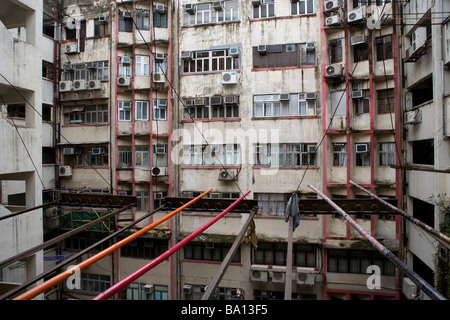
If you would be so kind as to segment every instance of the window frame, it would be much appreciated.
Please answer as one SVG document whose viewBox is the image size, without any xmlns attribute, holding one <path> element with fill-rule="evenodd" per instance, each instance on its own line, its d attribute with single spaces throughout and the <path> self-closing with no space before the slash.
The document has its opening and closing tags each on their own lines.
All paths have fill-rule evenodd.
<svg viewBox="0 0 450 320">
<path fill-rule="evenodd" d="M 149 119 L 149 101 L 145 100 L 136 100 L 135 103 L 135 120 L 138 121 L 148 121 Z"/>
</svg>

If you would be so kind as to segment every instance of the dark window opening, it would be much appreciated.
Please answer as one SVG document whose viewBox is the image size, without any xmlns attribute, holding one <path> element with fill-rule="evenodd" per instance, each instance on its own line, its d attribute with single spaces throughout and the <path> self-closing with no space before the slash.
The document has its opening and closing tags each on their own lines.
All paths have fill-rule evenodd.
<svg viewBox="0 0 450 320">
<path fill-rule="evenodd" d="M 425 140 L 413 141 L 412 146 L 413 144 L 413 163 L 416 164 L 434 165 L 434 143 L 433 139 L 427 139 L 429 140 Z"/>
<path fill-rule="evenodd" d="M 42 150 L 42 164 L 55 164 L 56 162 L 55 153 L 55 149 L 51 147 L 43 147 Z"/>
<path fill-rule="evenodd" d="M 433 86 L 432 77 L 431 77 L 426 80 L 415 86 L 409 90 L 412 94 L 412 107 L 414 107 L 429 101 L 433 100 Z"/>
<path fill-rule="evenodd" d="M 434 205 L 431 204 L 423 201 L 416 198 L 413 198 L 413 216 L 424 223 L 432 227 L 434 227 Z"/>
</svg>

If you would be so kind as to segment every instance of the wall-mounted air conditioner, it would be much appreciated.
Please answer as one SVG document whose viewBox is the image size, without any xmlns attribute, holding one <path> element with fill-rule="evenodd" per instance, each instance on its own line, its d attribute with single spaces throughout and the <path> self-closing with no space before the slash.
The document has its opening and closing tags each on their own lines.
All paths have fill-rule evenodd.
<svg viewBox="0 0 450 320">
<path fill-rule="evenodd" d="M 59 84 L 59 91 L 62 92 L 68 92 L 72 90 L 72 81 L 60 81 Z"/>
<path fill-rule="evenodd" d="M 192 14 L 194 14 L 196 12 L 195 7 L 195 5 L 193 4 L 185 4 L 184 7 L 185 12 Z"/>
<path fill-rule="evenodd" d="M 334 64 L 326 66 L 325 71 L 325 77 L 338 77 L 343 75 L 344 68 L 342 64 L 338 63 L 339 64 Z"/>
<path fill-rule="evenodd" d="M 364 35 L 357 35 L 352 37 L 351 38 L 351 44 L 352 46 L 366 43 L 366 36 Z"/>
<path fill-rule="evenodd" d="M 328 17 L 325 18 L 325 24 L 326 26 L 330 26 L 337 25 L 341 23 L 341 19 L 339 15 L 338 14 Z"/>
<path fill-rule="evenodd" d="M 239 96 L 227 96 L 225 97 L 224 98 L 224 104 L 229 105 L 234 105 L 239 103 Z"/>
<path fill-rule="evenodd" d="M 117 82 L 118 85 L 121 86 L 129 86 L 131 83 L 131 78 L 127 77 L 118 77 Z"/>
<path fill-rule="evenodd" d="M 224 170 L 220 170 L 218 180 L 221 181 L 234 181 L 238 180 L 238 176 L 235 170 L 233 170 L 227 169 L 229 170 L 222 169 Z"/>
<path fill-rule="evenodd" d="M 355 99 L 363 98 L 364 96 L 364 92 L 361 90 L 354 90 L 356 91 L 352 91 L 352 98 Z"/>
<path fill-rule="evenodd" d="M 284 93 L 286 94 L 280 94 L 279 99 L 279 101 L 288 101 L 290 100 L 290 96 L 289 93 Z"/>
<path fill-rule="evenodd" d="M 311 286 L 315 284 L 315 278 L 316 276 L 314 268 L 297 267 L 297 284 L 300 285 L 306 285 Z"/>
<path fill-rule="evenodd" d="M 89 62 L 87 63 L 86 64 L 86 68 L 89 69 L 97 69 L 97 63 L 95 62 Z"/>
<path fill-rule="evenodd" d="M 78 48 L 77 44 L 73 43 L 69 43 L 71 44 L 66 44 L 65 49 L 65 53 L 68 54 L 73 54 L 78 52 Z"/>
<path fill-rule="evenodd" d="M 120 58 L 119 61 L 122 65 L 130 65 L 132 62 L 132 58 L 129 56 L 124 56 Z"/>
<path fill-rule="evenodd" d="M 427 39 L 427 32 L 426 27 L 418 27 L 415 32 L 412 34 L 411 39 L 412 54 L 416 52 L 420 49 L 423 48 L 426 43 Z"/>
<path fill-rule="evenodd" d="M 152 167 L 152 176 L 166 176 L 168 175 L 167 171 L 167 167 Z"/>
<path fill-rule="evenodd" d="M 210 98 L 211 102 L 211 105 L 222 105 L 223 103 L 223 98 L 219 96 L 215 96 Z"/>
<path fill-rule="evenodd" d="M 352 23 L 352 22 L 356 22 L 364 20 L 366 16 L 365 11 L 365 6 L 358 8 L 348 12 L 347 15 L 347 22 Z"/>
<path fill-rule="evenodd" d="M 364 153 L 368 152 L 368 144 L 362 143 L 358 144 L 355 144 L 355 152 L 358 153 Z"/>
<path fill-rule="evenodd" d="M 253 6 L 257 6 L 261 5 L 262 1 L 263 0 L 251 0 Z"/>
<path fill-rule="evenodd" d="M 87 86 L 87 81 L 85 80 L 74 80 L 73 85 L 73 90 L 76 91 L 86 90 Z"/>
<path fill-rule="evenodd" d="M 338 0 L 328 0 L 324 2 L 324 12 L 329 12 L 338 10 L 340 8 Z"/>
<path fill-rule="evenodd" d="M 155 153 L 158 154 L 166 154 L 167 152 L 167 146 L 165 145 L 155 145 Z"/>
<path fill-rule="evenodd" d="M 222 1 L 214 1 L 213 4 L 213 9 L 219 11 L 223 10 L 223 6 Z"/>
<path fill-rule="evenodd" d="M 192 60 L 193 58 L 193 53 L 190 51 L 182 51 L 181 54 L 181 59 L 184 60 Z"/>
<path fill-rule="evenodd" d="M 153 82 L 156 83 L 165 83 L 165 77 L 164 73 L 153 73 Z"/>
<path fill-rule="evenodd" d="M 231 47 L 229 50 L 229 55 L 234 57 L 239 56 L 239 48 L 237 47 Z"/>
<path fill-rule="evenodd" d="M 144 292 L 148 294 L 150 294 L 154 292 L 154 285 L 152 284 L 148 284 L 144 285 Z"/>
<path fill-rule="evenodd" d="M 99 22 L 102 23 L 108 23 L 108 16 L 106 15 L 101 15 L 103 16 L 99 16 Z"/>
<path fill-rule="evenodd" d="M 310 42 L 306 43 L 306 50 L 307 52 L 311 52 L 315 51 L 315 43 L 313 42 Z"/>
<path fill-rule="evenodd" d="M 105 153 L 104 149 L 102 148 L 92 148 L 91 151 L 92 155 L 101 155 Z"/>
<path fill-rule="evenodd" d="M 206 103 L 206 98 L 195 98 L 194 101 L 194 105 L 197 106 L 204 106 Z"/>
<path fill-rule="evenodd" d="M 238 79 L 237 72 L 223 72 L 221 76 L 222 76 L 222 80 L 221 83 L 225 85 L 233 84 L 237 84 L 238 83 Z"/>
<path fill-rule="evenodd" d="M 187 295 L 191 294 L 192 292 L 192 285 L 184 285 L 183 288 L 183 293 Z"/>
<path fill-rule="evenodd" d="M 73 71 L 73 65 L 71 64 L 64 64 L 63 66 L 63 70 L 66 71 Z"/>
<path fill-rule="evenodd" d="M 63 154 L 66 155 L 74 155 L 75 153 L 75 148 L 63 148 Z"/>
<path fill-rule="evenodd" d="M 101 88 L 101 81 L 99 80 L 90 80 L 88 83 L 87 88 L 90 90 L 97 90 Z"/>
<path fill-rule="evenodd" d="M 315 100 L 316 98 L 316 93 L 314 92 L 309 92 L 307 93 L 306 94 L 306 100 Z"/>
<path fill-rule="evenodd" d="M 163 100 L 157 100 L 157 107 L 167 107 L 168 103 L 168 100 L 161 99 Z"/>
<path fill-rule="evenodd" d="M 262 265 L 252 265 L 250 269 L 250 278 L 252 282 L 268 282 L 268 266 Z"/>
<path fill-rule="evenodd" d="M 72 176 L 72 168 L 69 166 L 59 166 L 59 170 L 58 170 L 60 178 L 61 177 L 67 177 Z"/>
<path fill-rule="evenodd" d="M 404 277 L 403 280 L 402 292 L 408 300 L 410 300 L 416 298 L 417 294 L 417 286 L 411 279 Z"/>
<path fill-rule="evenodd" d="M 284 284 L 286 280 L 286 267 L 278 266 L 273 266 L 272 269 L 272 282 L 275 283 L 279 283 Z"/>
<path fill-rule="evenodd" d="M 442 31 L 443 33 L 443 40 L 444 58 L 444 63 L 447 67 L 448 66 L 450 65 L 450 21 L 448 21 L 443 27 Z"/>
<path fill-rule="evenodd" d="M 163 53 L 155 53 L 154 57 L 155 61 L 163 61 L 165 58 L 165 54 Z"/>
<path fill-rule="evenodd" d="M 166 11 L 166 7 L 162 4 L 156 4 L 155 9 L 156 12 L 160 13 L 164 13 Z"/>
<path fill-rule="evenodd" d="M 404 124 L 414 124 L 421 123 L 422 121 L 422 110 L 420 109 L 416 110 L 414 110 L 406 112 L 405 113 Z"/>
<path fill-rule="evenodd" d="M 267 52 L 267 45 L 259 45 L 258 48 L 258 53 L 261 54 L 266 54 Z"/>
</svg>

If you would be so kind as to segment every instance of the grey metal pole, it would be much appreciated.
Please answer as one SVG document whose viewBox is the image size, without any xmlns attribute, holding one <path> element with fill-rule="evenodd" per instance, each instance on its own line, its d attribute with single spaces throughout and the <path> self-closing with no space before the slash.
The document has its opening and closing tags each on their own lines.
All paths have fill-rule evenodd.
<svg viewBox="0 0 450 320">
<path fill-rule="evenodd" d="M 365 192 L 372 197 L 385 205 L 399 213 L 411 222 L 417 225 L 426 231 L 439 240 L 442 240 L 441 243 L 450 249 L 450 237 L 449 237 L 433 228 L 414 217 L 394 206 L 390 204 L 371 192 L 363 188 L 354 182 L 350 180 L 349 182 L 354 186 L 361 190 Z"/>
<path fill-rule="evenodd" d="M 318 194 L 328 203 L 334 208 L 367 240 L 384 256 L 400 269 L 422 290 L 434 300 L 448 300 L 438 292 L 418 275 L 414 271 L 409 268 L 397 257 L 389 250 L 385 247 L 373 237 L 369 234 L 358 224 L 343 210 L 332 201 L 328 197 L 314 187 L 314 186 L 307 184 L 311 189 Z"/>
</svg>

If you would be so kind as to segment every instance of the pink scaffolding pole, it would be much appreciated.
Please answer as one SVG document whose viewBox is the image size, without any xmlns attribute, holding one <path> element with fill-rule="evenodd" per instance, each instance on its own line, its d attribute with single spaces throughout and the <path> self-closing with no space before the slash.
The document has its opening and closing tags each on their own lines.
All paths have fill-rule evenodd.
<svg viewBox="0 0 450 320">
<path fill-rule="evenodd" d="M 153 268 L 166 259 L 189 242 L 194 238 L 220 219 L 242 200 L 251 192 L 247 190 L 247 192 L 234 202 L 227 208 L 213 219 L 195 231 L 161 255 L 151 261 L 147 264 L 142 267 L 126 277 L 109 288 L 92 299 L 95 300 L 105 300 L 113 295 L 127 286 L 132 282 Z"/>
</svg>

